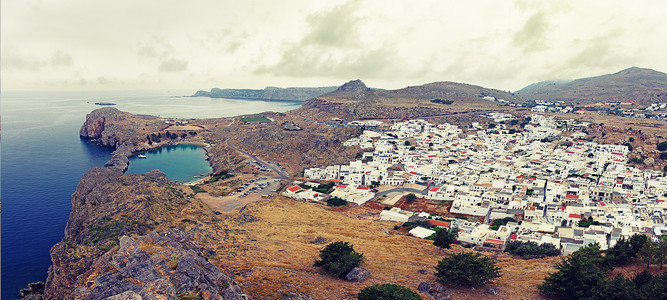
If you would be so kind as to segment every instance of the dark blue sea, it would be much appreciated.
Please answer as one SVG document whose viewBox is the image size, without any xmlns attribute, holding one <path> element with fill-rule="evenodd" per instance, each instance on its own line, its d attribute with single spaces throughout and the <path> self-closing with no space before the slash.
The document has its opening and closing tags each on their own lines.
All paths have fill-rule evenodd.
<svg viewBox="0 0 667 300">
<path fill-rule="evenodd" d="M 299 103 L 249 101 L 234 99 L 218 99 L 179 97 L 193 92 L 186 91 L 34 92 L 4 91 L 0 94 L 1 130 L 0 150 L 1 186 L 1 275 L 2 299 L 17 299 L 17 291 L 31 282 L 45 281 L 50 263 L 49 248 L 62 239 L 66 222 L 71 208 L 71 197 L 81 176 L 91 167 L 103 165 L 109 158 L 112 150 L 87 143 L 79 138 L 78 131 L 88 112 L 101 107 L 94 102 L 113 102 L 118 109 L 135 113 L 158 115 L 165 117 L 197 118 L 222 117 L 268 111 L 283 112 L 298 107 Z M 145 154 L 149 158 L 138 162 L 133 159 L 130 165 L 130 172 L 140 173 L 146 170 L 163 169 L 171 179 L 186 182 L 195 175 L 210 172 L 200 147 L 190 146 L 174 147 Z M 183 175 L 181 166 L 173 161 L 197 161 L 196 167 Z"/>
</svg>

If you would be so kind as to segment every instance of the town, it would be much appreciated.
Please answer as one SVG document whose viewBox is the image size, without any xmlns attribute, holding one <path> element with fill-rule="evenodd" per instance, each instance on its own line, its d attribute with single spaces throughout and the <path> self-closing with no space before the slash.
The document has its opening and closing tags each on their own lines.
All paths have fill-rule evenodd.
<svg viewBox="0 0 667 300">
<path fill-rule="evenodd" d="M 667 211 L 667 178 L 659 171 L 638 169 L 630 164 L 628 145 L 599 144 L 588 139 L 585 128 L 591 124 L 572 120 L 560 120 L 537 114 L 518 118 L 510 114 L 492 113 L 486 116 L 501 124 L 492 123 L 485 128 L 474 121 L 464 131 L 457 126 L 448 124 L 432 124 L 423 120 L 412 120 L 395 123 L 387 130 L 364 130 L 362 135 L 344 142 L 346 146 L 358 146 L 364 152 L 347 165 L 335 165 L 304 170 L 305 181 L 297 181 L 282 194 L 298 200 L 325 202 L 333 197 L 361 206 L 372 200 L 385 206 L 380 215 L 380 220 L 403 222 L 426 221 L 433 227 L 458 228 L 458 240 L 462 245 L 501 250 L 511 241 L 551 243 L 565 255 L 596 242 L 604 249 L 614 246 L 618 240 L 640 233 L 649 234 L 656 239 L 667 232 L 664 215 Z M 449 213 L 445 215 L 424 211 L 407 211 L 393 205 L 408 196 L 448 207 Z M 410 234 L 422 238 L 430 237 L 435 231 L 418 226 L 411 229 Z M 523 129 L 508 128 L 505 124 L 520 125 Z"/>
</svg>

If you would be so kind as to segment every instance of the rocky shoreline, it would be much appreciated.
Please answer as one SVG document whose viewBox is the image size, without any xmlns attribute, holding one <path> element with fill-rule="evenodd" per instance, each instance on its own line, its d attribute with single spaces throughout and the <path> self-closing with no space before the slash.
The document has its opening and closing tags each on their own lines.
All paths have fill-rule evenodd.
<svg viewBox="0 0 667 300">
<path fill-rule="evenodd" d="M 80 131 L 80 136 L 103 146 L 116 148 L 111 158 L 103 168 L 91 168 L 81 179 L 72 197 L 72 209 L 65 230 L 65 237 L 50 249 L 52 263 L 45 284 L 32 284 L 20 295 L 25 299 L 111 299 L 177 299 L 185 297 L 197 297 L 201 299 L 245 299 L 241 288 L 217 266 L 209 261 L 217 253 L 196 238 L 205 222 L 214 227 L 216 219 L 211 212 L 178 184 L 171 182 L 162 172 L 152 171 L 145 174 L 123 174 L 129 164 L 129 157 L 135 152 L 160 147 L 168 142 L 158 143 L 145 147 L 139 142 L 140 130 L 153 130 L 161 128 L 163 122 L 156 117 L 136 116 L 110 108 L 101 108 L 90 113 Z M 133 130 L 120 129 L 117 124 L 131 119 Z M 136 120 L 142 120 L 144 124 L 137 124 Z"/>
</svg>

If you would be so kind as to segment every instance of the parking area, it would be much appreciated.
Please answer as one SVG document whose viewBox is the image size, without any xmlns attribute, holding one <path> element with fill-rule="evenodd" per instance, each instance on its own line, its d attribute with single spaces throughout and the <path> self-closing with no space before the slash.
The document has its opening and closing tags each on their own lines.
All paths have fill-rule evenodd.
<svg viewBox="0 0 667 300">
<path fill-rule="evenodd" d="M 213 196 L 206 193 L 197 194 L 197 197 L 207 204 L 218 215 L 228 215 L 236 213 L 241 207 L 253 202 L 270 199 L 276 195 L 277 191 L 282 185 L 281 179 L 276 178 L 258 177 L 247 182 L 242 185 L 236 190 L 225 196 Z"/>
</svg>

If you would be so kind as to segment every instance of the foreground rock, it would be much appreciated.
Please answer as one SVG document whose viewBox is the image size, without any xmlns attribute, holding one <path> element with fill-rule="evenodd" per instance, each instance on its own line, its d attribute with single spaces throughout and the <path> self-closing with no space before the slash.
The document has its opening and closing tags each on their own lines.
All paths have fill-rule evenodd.
<svg viewBox="0 0 667 300">
<path fill-rule="evenodd" d="M 177 229 L 171 229 L 161 233 L 154 231 L 148 235 L 135 238 L 124 236 L 120 238 L 120 245 L 117 250 L 112 250 L 97 260 L 91 273 L 101 273 L 92 281 L 87 281 L 88 285 L 77 288 L 73 294 L 73 298 L 84 299 L 105 299 L 110 296 L 114 299 L 172 299 L 190 297 L 202 299 L 242 299 L 243 295 L 240 288 L 216 266 L 209 262 L 199 251 L 186 234 Z"/>
<path fill-rule="evenodd" d="M 168 299 L 191 295 L 206 299 L 234 298 L 241 292 L 218 268 L 205 260 L 216 253 L 210 247 L 217 246 L 209 241 L 206 245 L 199 244 L 202 235 L 210 236 L 216 230 L 213 213 L 191 195 L 181 190 L 179 185 L 169 181 L 164 174 L 158 171 L 152 171 L 145 174 L 126 174 L 111 168 L 93 168 L 82 177 L 72 198 L 72 208 L 62 241 L 53 246 L 50 253 L 53 263 L 49 270 L 43 297 L 47 299 L 102 299 L 113 295 L 120 299 L 133 299 L 138 295 L 147 299 L 160 299 L 150 296 L 163 295 Z M 145 237 L 133 238 L 141 235 L 149 235 Z"/>
<path fill-rule="evenodd" d="M 371 272 L 363 268 L 359 267 L 354 267 L 345 277 L 348 281 L 359 282 L 360 282 L 370 277 L 371 273 Z"/>
</svg>

